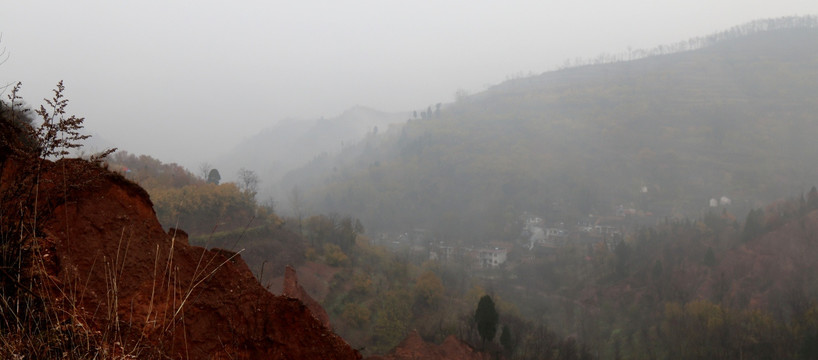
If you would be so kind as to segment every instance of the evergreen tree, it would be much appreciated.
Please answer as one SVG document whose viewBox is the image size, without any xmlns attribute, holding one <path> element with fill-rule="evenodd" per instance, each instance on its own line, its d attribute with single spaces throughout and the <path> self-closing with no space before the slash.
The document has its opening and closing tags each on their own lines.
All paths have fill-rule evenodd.
<svg viewBox="0 0 818 360">
<path fill-rule="evenodd" d="M 807 195 L 807 199 L 806 202 L 808 210 L 813 210 L 818 209 L 818 188 L 817 190 L 815 186 L 813 186 Z"/>
<path fill-rule="evenodd" d="M 475 313 L 475 321 L 477 325 L 478 332 L 484 344 L 493 341 L 496 334 L 499 315 L 495 308 L 495 304 L 489 295 L 485 295 L 480 298 L 477 309 Z"/>
<path fill-rule="evenodd" d="M 631 256 L 631 249 L 629 245 L 622 240 L 615 248 L 615 271 L 616 275 L 620 278 L 624 278 L 629 275 L 629 271 Z"/>
<path fill-rule="evenodd" d="M 715 256 L 712 247 L 708 247 L 707 251 L 704 258 L 704 265 L 711 267 L 715 266 L 716 262 Z"/>
<path fill-rule="evenodd" d="M 742 240 L 746 242 L 763 233 L 763 221 L 764 211 L 761 209 L 752 209 L 748 214 L 744 226 L 742 233 Z"/>
<path fill-rule="evenodd" d="M 207 182 L 210 183 L 218 185 L 221 179 L 221 177 L 218 170 L 214 168 L 215 169 L 210 170 L 210 171 L 207 178 Z"/>
<path fill-rule="evenodd" d="M 500 343 L 503 347 L 506 352 L 506 354 L 511 354 L 513 349 L 512 337 L 511 336 L 510 330 L 507 325 L 504 325 L 502 329 L 502 333 L 500 337 Z"/>
</svg>

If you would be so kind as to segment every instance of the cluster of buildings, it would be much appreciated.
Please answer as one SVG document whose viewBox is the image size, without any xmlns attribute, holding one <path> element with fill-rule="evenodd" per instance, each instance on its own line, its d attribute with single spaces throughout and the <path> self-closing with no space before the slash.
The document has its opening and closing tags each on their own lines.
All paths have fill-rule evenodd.
<svg viewBox="0 0 818 360">
<path fill-rule="evenodd" d="M 507 261 L 509 248 L 507 245 L 503 245 L 484 247 L 462 247 L 440 244 L 436 250 L 430 251 L 430 260 L 453 261 L 460 261 L 469 265 L 473 268 L 490 269 L 499 267 Z"/>
<path fill-rule="evenodd" d="M 712 198 L 709 201 L 709 207 L 714 208 L 721 206 L 724 207 L 728 206 L 732 204 L 732 200 L 726 196 L 722 196 L 720 199 Z"/>
<path fill-rule="evenodd" d="M 508 253 L 512 245 L 508 243 L 496 243 L 486 246 L 459 246 L 438 241 L 431 236 L 423 229 L 418 228 L 408 232 L 396 235 L 380 234 L 372 242 L 384 246 L 393 251 L 406 253 L 420 261 L 430 260 L 449 261 L 455 261 L 465 264 L 474 269 L 487 269 L 498 268 L 508 261 Z"/>
<path fill-rule="evenodd" d="M 591 216 L 581 219 L 571 229 L 562 223 L 547 225 L 542 218 L 525 213 L 523 217 L 523 229 L 521 235 L 524 244 L 529 251 L 538 250 L 552 250 L 572 244 L 586 245 L 602 242 L 612 251 L 622 240 L 624 231 L 627 227 L 626 216 Z"/>
<path fill-rule="evenodd" d="M 603 243 L 611 252 L 623 241 L 624 233 L 632 224 L 627 220 L 636 214 L 636 210 L 620 207 L 614 216 L 589 216 L 579 220 L 574 226 L 567 226 L 563 223 L 547 224 L 542 217 L 525 213 L 521 216 L 522 230 L 518 245 L 510 242 L 496 242 L 481 246 L 464 246 L 438 241 L 424 229 L 416 228 L 409 232 L 394 235 L 382 234 L 373 239 L 373 243 L 385 246 L 393 251 L 407 254 L 416 261 L 434 260 L 464 264 L 473 269 L 493 269 L 502 267 L 508 260 L 508 255 L 512 248 L 516 246 L 531 254 L 522 256 L 534 256 L 535 252 L 553 253 L 556 249 L 571 245 L 591 245 Z"/>
</svg>

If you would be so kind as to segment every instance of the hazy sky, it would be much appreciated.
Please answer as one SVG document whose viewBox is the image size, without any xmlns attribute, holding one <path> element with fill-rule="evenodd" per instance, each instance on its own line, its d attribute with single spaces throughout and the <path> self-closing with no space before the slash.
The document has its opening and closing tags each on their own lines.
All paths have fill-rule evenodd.
<svg viewBox="0 0 818 360">
<path fill-rule="evenodd" d="M 31 104 L 39 104 L 58 80 L 65 80 L 71 113 L 86 117 L 86 128 L 113 142 L 119 148 L 195 168 L 200 163 L 232 148 L 241 140 L 284 118 L 331 117 L 356 104 L 387 111 L 417 110 L 438 102 L 449 102 L 458 88 L 476 92 L 518 73 L 539 73 L 554 69 L 569 58 L 591 58 L 603 52 L 618 53 L 631 48 L 649 48 L 715 32 L 756 19 L 794 15 L 818 15 L 818 0 L 661 0 L 421 1 L 204 1 L 44 1 L 22 0 L 6 2 L 0 10 L 1 44 L 11 55 L 0 68 L 1 84 L 23 81 L 22 95 Z"/>
</svg>

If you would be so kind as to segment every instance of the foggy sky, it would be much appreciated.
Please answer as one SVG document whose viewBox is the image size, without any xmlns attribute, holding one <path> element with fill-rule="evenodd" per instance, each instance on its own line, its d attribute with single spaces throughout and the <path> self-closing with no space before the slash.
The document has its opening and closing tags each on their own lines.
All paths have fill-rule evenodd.
<svg viewBox="0 0 818 360">
<path fill-rule="evenodd" d="M 518 73 L 540 73 L 555 69 L 567 59 L 592 58 L 602 53 L 621 53 L 629 47 L 645 49 L 723 30 L 755 19 L 818 14 L 818 1 L 810 0 L 656 0 L 442 1 L 178 1 L 20 1 L 6 2 L 0 10 L 1 49 L 5 48 L 11 55 L 0 68 L 0 84 L 23 81 L 22 95 L 30 105 L 39 105 L 59 80 L 65 80 L 70 113 L 86 117 L 86 128 L 130 152 L 154 156 L 165 162 L 178 162 L 192 170 L 250 136 L 284 118 L 332 117 L 357 104 L 385 111 L 417 110 L 438 102 L 450 102 L 458 88 L 475 93 Z"/>
</svg>

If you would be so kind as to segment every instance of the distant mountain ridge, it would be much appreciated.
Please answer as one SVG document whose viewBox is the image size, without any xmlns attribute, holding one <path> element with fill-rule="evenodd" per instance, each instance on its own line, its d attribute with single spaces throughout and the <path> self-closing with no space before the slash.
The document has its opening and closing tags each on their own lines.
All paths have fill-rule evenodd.
<svg viewBox="0 0 818 360">
<path fill-rule="evenodd" d="M 255 171 L 261 178 L 262 182 L 260 186 L 261 196 L 271 195 L 280 200 L 281 190 L 286 191 L 290 189 L 279 189 L 277 183 L 285 173 L 308 162 L 315 157 L 340 152 L 344 146 L 353 144 L 377 129 L 384 131 L 392 124 L 404 121 L 411 115 L 407 112 L 388 113 L 362 106 L 355 106 L 335 117 L 309 120 L 293 119 L 284 120 L 245 140 L 213 164 L 225 177 L 232 178 L 241 167 Z"/>
<path fill-rule="evenodd" d="M 818 77 L 818 30 L 811 21 L 804 26 L 792 25 L 725 36 L 707 47 L 627 61 L 577 67 L 510 81 L 443 107 L 440 118 L 407 122 L 402 129 L 375 142 L 371 138 L 344 151 L 337 157 L 314 163 L 287 176 L 288 184 L 312 183 L 311 200 L 316 210 L 345 212 L 361 218 L 368 227 L 389 231 L 422 227 L 447 237 L 490 240 L 509 236 L 504 225 L 522 211 L 534 211 L 566 223 L 589 213 L 606 214 L 623 203 L 660 216 L 690 216 L 707 207 L 707 199 L 725 195 L 736 200 L 732 209 L 739 215 L 756 206 L 810 187 L 818 176 L 817 145 Z"/>
</svg>

